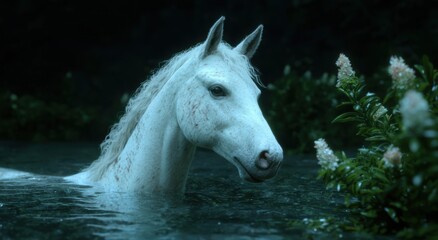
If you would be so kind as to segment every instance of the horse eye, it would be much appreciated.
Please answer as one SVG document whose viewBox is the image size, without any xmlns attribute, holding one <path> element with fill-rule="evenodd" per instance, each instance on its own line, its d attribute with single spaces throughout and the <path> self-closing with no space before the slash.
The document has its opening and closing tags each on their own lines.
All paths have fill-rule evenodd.
<svg viewBox="0 0 438 240">
<path fill-rule="evenodd" d="M 210 93 L 215 97 L 222 97 L 226 96 L 226 93 L 223 87 L 218 85 L 214 85 L 209 88 Z"/>
</svg>

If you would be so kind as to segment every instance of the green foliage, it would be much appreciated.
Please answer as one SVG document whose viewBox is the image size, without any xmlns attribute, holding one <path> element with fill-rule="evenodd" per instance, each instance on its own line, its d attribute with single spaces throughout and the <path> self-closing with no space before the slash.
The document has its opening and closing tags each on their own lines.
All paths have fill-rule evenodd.
<svg viewBox="0 0 438 240">
<path fill-rule="evenodd" d="M 357 135 L 364 137 L 368 141 L 384 142 L 389 141 L 390 142 L 393 135 L 398 129 L 391 121 L 392 120 L 391 115 L 386 114 L 386 110 L 381 103 L 380 99 L 375 94 L 371 93 L 364 94 L 364 86 L 358 78 L 354 77 L 356 84 L 350 85 L 338 89 L 347 97 L 347 101 L 342 102 L 340 106 L 351 106 L 351 111 L 343 113 L 333 120 L 334 123 L 351 122 L 357 123 L 358 130 Z"/>
<path fill-rule="evenodd" d="M 346 193 L 345 203 L 352 215 L 351 224 L 355 230 L 364 230 L 379 234 L 395 234 L 403 238 L 423 238 L 438 237 L 438 168 L 438 88 L 437 84 L 438 72 L 425 56 L 422 64 L 415 66 L 420 76 L 412 78 L 408 88 L 400 88 L 395 80 L 383 102 L 374 94 L 365 92 L 365 86 L 364 81 L 352 75 L 345 81 L 339 80 L 338 88 L 346 98 L 340 105 L 349 109 L 334 119 L 335 123 L 353 122 L 357 124 L 357 135 L 363 138 L 367 141 L 366 147 L 361 148 L 355 156 L 348 157 L 343 152 L 336 154 L 338 161 L 335 169 L 322 168 L 319 173 L 319 177 L 330 187 Z M 383 107 L 386 103 L 387 108 Z"/>
<path fill-rule="evenodd" d="M 63 103 L 53 102 L 48 102 L 30 95 L 19 96 L 10 92 L 0 92 L 0 111 L 2 114 L 2 118 L 0 122 L 0 135 L 2 138 L 23 140 L 41 141 L 46 140 L 74 140 L 86 137 L 86 132 L 90 130 L 90 127 L 96 117 L 96 111 L 92 108 L 73 107 Z"/>
<path fill-rule="evenodd" d="M 325 74 L 318 78 L 314 78 L 310 72 L 305 72 L 302 76 L 290 71 L 290 67 L 286 65 L 284 76 L 268 86 L 270 93 L 271 104 L 267 113 L 267 117 L 271 127 L 275 133 L 283 148 L 300 152 L 310 152 L 313 147 L 313 140 L 318 137 L 322 136 L 333 141 L 339 141 L 342 137 L 348 133 L 343 126 L 330 126 L 329 121 L 324 121 L 335 117 L 337 112 L 332 110 L 338 103 L 336 99 L 339 94 L 334 87 L 336 82 L 336 76 Z"/>
</svg>

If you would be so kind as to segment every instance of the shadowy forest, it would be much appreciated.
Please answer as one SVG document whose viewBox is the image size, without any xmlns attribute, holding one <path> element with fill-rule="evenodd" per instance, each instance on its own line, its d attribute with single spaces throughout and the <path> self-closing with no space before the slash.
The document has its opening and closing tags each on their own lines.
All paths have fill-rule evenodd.
<svg viewBox="0 0 438 240">
<path fill-rule="evenodd" d="M 381 93 L 391 82 L 384 82 L 391 55 L 401 56 L 411 65 L 420 62 L 423 55 L 428 55 L 431 62 L 438 65 L 438 34 L 437 1 L 406 0 L 392 1 L 362 1 L 282 0 L 206 1 L 194 0 L 172 1 L 117 1 L 17 0 L 0 2 L 0 26 L 2 35 L 0 49 L 0 140 L 50 141 L 101 141 L 123 113 L 124 106 L 137 87 L 167 60 L 177 53 L 203 41 L 211 25 L 221 16 L 226 16 L 224 39 L 233 46 L 260 24 L 264 25 L 263 41 L 251 62 L 259 69 L 262 81 L 268 86 L 263 92 L 261 106 L 280 142 L 288 149 L 302 152 L 311 150 L 315 139 L 324 137 L 337 146 L 351 147 L 362 143 L 348 140 L 355 135 L 355 130 L 344 125 L 340 126 L 330 123 L 338 113 L 338 93 L 335 88 L 336 74 L 335 62 L 341 52 L 347 54 L 358 71 L 368 77 L 367 87 L 377 94 Z"/>
</svg>

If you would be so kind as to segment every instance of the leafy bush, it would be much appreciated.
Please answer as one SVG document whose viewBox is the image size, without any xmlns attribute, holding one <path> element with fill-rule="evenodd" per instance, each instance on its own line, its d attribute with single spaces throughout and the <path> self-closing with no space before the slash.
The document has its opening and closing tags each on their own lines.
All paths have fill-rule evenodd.
<svg viewBox="0 0 438 240">
<path fill-rule="evenodd" d="M 96 111 L 92 108 L 73 107 L 63 103 L 53 102 L 48 102 L 30 95 L 25 95 L 19 96 L 10 92 L 2 92 L 0 95 L 0 111 L 2 114 L 2 118 L 0 122 L 0 137 L 8 139 L 29 140 L 37 141 L 48 140 L 74 140 L 86 137 L 86 133 L 89 132 L 91 125 L 96 117 Z"/>
<path fill-rule="evenodd" d="M 333 119 L 337 113 L 332 109 L 338 104 L 337 99 L 338 93 L 334 87 L 336 83 L 336 76 L 325 74 L 318 78 L 314 78 L 310 72 L 306 72 L 301 76 L 294 72 L 290 72 L 290 68 L 287 64 L 284 71 L 284 76 L 268 86 L 270 93 L 271 104 L 267 113 L 267 118 L 272 128 L 279 140 L 283 148 L 299 152 L 311 152 L 314 139 L 321 136 L 334 141 L 339 144 L 342 136 L 348 136 L 348 129 L 342 126 L 330 126 L 329 119 Z"/>
<path fill-rule="evenodd" d="M 414 70 L 407 66 L 402 58 L 392 57 L 388 69 L 393 81 L 383 101 L 376 94 L 366 92 L 365 81 L 357 77 L 347 57 L 341 54 L 337 62 L 339 68 L 337 88 L 344 96 L 344 101 L 339 105 L 350 109 L 333 120 L 338 123 L 352 122 L 357 125 L 357 135 L 367 140 L 366 147 L 360 148 L 355 156 L 347 157 L 344 152 L 334 153 L 323 138 L 314 142 L 320 166 L 319 176 L 329 187 L 346 193 L 345 203 L 351 213 L 351 219 L 349 229 L 364 230 L 380 234 L 393 234 L 405 238 L 432 238 L 438 236 L 438 222 L 436 217 L 438 213 L 438 89 L 437 83 L 438 72 L 425 56 L 421 65 L 416 66 L 418 77 L 415 76 Z"/>
</svg>

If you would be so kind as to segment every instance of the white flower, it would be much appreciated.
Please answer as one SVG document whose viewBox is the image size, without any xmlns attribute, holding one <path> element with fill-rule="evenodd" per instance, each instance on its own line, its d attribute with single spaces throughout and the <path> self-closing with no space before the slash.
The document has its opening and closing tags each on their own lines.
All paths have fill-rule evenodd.
<svg viewBox="0 0 438 240">
<path fill-rule="evenodd" d="M 422 94 L 413 90 L 408 91 L 400 102 L 400 111 L 402 115 L 403 120 L 403 124 L 406 129 L 421 129 L 426 126 L 430 125 L 431 121 L 429 113 L 429 107 L 427 102 L 424 98 Z"/>
<path fill-rule="evenodd" d="M 338 58 L 336 62 L 336 66 L 339 68 L 338 71 L 338 81 L 336 87 L 339 87 L 343 85 L 345 81 L 354 76 L 355 73 L 351 66 L 350 60 L 345 55 L 341 53 Z"/>
<path fill-rule="evenodd" d="M 316 156 L 318 160 L 319 165 L 324 169 L 329 169 L 333 171 L 337 168 L 339 160 L 334 154 L 333 152 L 328 146 L 325 140 L 321 138 L 315 141 L 315 149 L 317 150 L 317 154 Z"/>
<path fill-rule="evenodd" d="M 384 154 L 383 157 L 384 162 L 386 167 L 400 167 L 401 165 L 401 163 L 402 153 L 401 153 L 399 148 L 391 145 Z"/>
<path fill-rule="evenodd" d="M 410 67 L 406 65 L 403 58 L 395 56 L 390 57 L 390 65 L 388 69 L 388 72 L 393 80 L 393 86 L 398 89 L 408 89 L 415 77 L 414 70 L 410 68 Z"/>
</svg>

